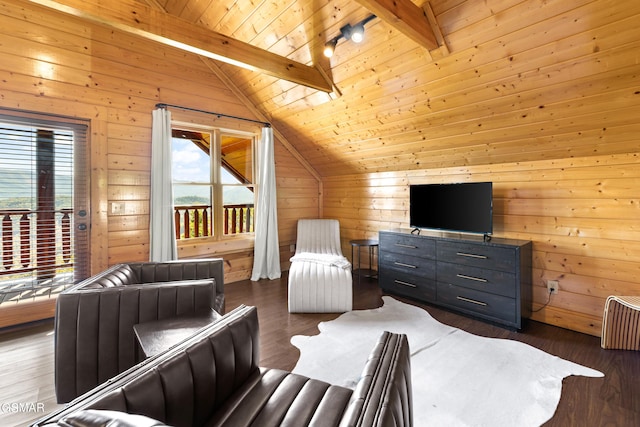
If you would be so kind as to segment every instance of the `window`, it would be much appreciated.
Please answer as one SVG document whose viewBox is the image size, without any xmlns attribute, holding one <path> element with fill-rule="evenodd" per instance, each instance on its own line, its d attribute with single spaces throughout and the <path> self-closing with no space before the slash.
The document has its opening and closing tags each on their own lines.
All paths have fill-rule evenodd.
<svg viewBox="0 0 640 427">
<path fill-rule="evenodd" d="M 0 213 L 2 240 L 0 262 L 0 305 L 51 297 L 66 287 L 88 276 L 89 265 L 88 248 L 89 237 L 87 149 L 86 137 L 88 129 L 87 122 L 76 120 L 14 112 L 0 113 Z"/>
<path fill-rule="evenodd" d="M 208 237 L 218 239 L 234 236 L 252 236 L 254 231 L 254 208 L 255 200 L 254 167 L 253 159 L 255 135 L 217 129 L 197 130 L 185 128 L 173 128 L 172 133 L 172 174 L 174 198 L 174 216 L 176 224 L 176 236 L 178 240 Z"/>
</svg>

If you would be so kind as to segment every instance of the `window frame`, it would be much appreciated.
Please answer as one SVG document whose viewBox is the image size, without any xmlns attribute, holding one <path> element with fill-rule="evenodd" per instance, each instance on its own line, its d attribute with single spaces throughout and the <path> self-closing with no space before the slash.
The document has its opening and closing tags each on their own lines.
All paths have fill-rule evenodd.
<svg viewBox="0 0 640 427">
<path fill-rule="evenodd" d="M 255 231 L 224 235 L 224 204 L 223 191 L 225 186 L 229 186 L 234 184 L 223 184 L 222 179 L 222 136 L 228 136 L 245 138 L 251 140 L 251 166 L 252 180 L 251 184 L 238 184 L 238 186 L 253 188 L 253 204 L 255 208 L 257 200 L 258 186 L 256 181 L 257 171 L 257 149 L 260 133 L 226 127 L 205 125 L 179 121 L 172 121 L 171 130 L 181 130 L 204 133 L 209 133 L 211 137 L 209 156 L 210 164 L 210 176 L 209 180 L 211 203 L 211 235 L 207 236 L 183 238 L 177 240 L 178 247 L 185 246 L 198 242 L 209 242 L 213 243 L 234 240 L 244 240 L 252 242 L 255 240 Z M 172 186 L 176 184 L 172 175 Z"/>
</svg>

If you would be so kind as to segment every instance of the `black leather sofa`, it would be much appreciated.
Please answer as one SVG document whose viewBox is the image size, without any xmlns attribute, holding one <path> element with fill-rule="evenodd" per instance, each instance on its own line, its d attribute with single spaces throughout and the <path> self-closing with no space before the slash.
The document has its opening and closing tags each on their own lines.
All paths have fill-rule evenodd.
<svg viewBox="0 0 640 427">
<path fill-rule="evenodd" d="M 65 426 L 211 426 L 241 427 L 248 426 L 364 426 L 407 427 L 412 425 L 412 404 L 409 350 L 406 336 L 384 332 L 372 352 L 354 390 L 280 370 L 259 367 L 259 335 L 257 311 L 254 307 L 241 306 L 177 345 L 143 362 L 76 399 L 63 409 L 44 418 L 32 425 L 40 427 Z"/>
<path fill-rule="evenodd" d="M 149 262 L 118 264 L 67 289 L 58 296 L 55 317 L 55 389 L 58 402 L 65 403 L 136 364 L 141 360 L 133 328 L 134 324 L 191 315 L 213 310 L 223 315 L 224 309 L 223 259 L 198 259 L 157 263 Z"/>
</svg>

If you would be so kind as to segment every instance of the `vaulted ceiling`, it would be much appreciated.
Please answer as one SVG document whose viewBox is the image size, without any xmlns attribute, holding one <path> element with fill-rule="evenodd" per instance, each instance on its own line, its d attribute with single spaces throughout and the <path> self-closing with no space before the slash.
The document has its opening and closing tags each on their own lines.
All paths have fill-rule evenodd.
<svg viewBox="0 0 640 427">
<path fill-rule="evenodd" d="M 271 122 L 281 138 L 287 140 L 320 176 L 472 165 L 572 156 L 592 153 L 592 142 L 581 133 L 578 145 L 569 147 L 556 136 L 572 134 L 570 111 L 581 117 L 593 112 L 577 104 L 581 98 L 597 96 L 606 84 L 605 68 L 599 58 L 605 50 L 616 47 L 607 37 L 620 21 L 628 17 L 623 10 L 604 11 L 598 1 L 462 0 L 112 0 L 92 3 L 81 0 L 30 0 L 172 46 L 193 51 L 260 117 Z M 322 56 L 324 43 L 339 34 L 342 26 L 356 23 L 373 14 L 378 17 L 367 23 L 362 44 L 340 40 L 331 59 Z M 561 115 L 566 122 L 555 122 Z"/>
</svg>

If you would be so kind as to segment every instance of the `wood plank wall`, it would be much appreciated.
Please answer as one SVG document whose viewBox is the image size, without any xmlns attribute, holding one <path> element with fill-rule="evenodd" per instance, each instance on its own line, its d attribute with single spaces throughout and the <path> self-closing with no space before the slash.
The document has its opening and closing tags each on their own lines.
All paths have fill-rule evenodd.
<svg viewBox="0 0 640 427">
<path fill-rule="evenodd" d="M 533 260 L 534 310 L 541 310 L 531 316 L 535 320 L 598 336 L 601 332 L 604 302 L 608 295 L 637 295 L 640 291 L 638 280 L 640 269 L 640 203 L 638 199 L 638 181 L 640 177 L 640 153 L 499 164 L 493 165 L 431 169 L 418 171 L 363 174 L 328 178 L 323 181 L 326 194 L 324 201 L 325 216 L 340 218 L 344 251 L 349 251 L 349 239 L 377 238 L 377 231 L 392 228 L 408 228 L 409 184 L 494 181 L 494 236 L 533 240 Z M 549 298 L 545 282 L 550 279 L 559 281 L 559 293 Z"/>
<path fill-rule="evenodd" d="M 198 57 L 176 50 L 169 49 L 81 21 L 23 1 L 9 0 L 0 5 L 0 107 L 91 119 L 91 247 L 92 273 L 97 272 L 115 263 L 129 261 L 148 260 L 149 222 L 151 113 L 157 103 L 167 103 L 255 119 L 251 112 L 210 70 Z M 317 217 L 319 210 L 319 183 L 276 138 L 276 172 L 279 194 L 279 224 L 283 266 L 288 269 L 289 245 L 295 241 L 295 221 L 299 216 Z M 201 243 L 185 246 L 179 251 L 182 257 L 224 256 L 227 262 L 225 271 L 227 282 L 249 278 L 252 265 L 252 243 L 237 244 L 225 241 L 217 244 Z M 115 203 L 123 209 L 112 209 Z"/>
</svg>

